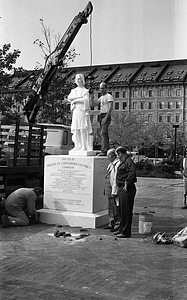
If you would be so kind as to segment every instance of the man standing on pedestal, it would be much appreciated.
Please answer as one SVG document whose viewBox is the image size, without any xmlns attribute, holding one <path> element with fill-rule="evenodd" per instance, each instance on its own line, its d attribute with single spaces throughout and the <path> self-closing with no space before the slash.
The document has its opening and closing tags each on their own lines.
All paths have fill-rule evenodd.
<svg viewBox="0 0 187 300">
<path fill-rule="evenodd" d="M 99 121 L 100 125 L 101 143 L 101 153 L 98 154 L 98 156 L 106 156 L 109 149 L 109 141 L 108 128 L 111 122 L 111 115 L 113 108 L 113 104 L 114 100 L 112 96 L 107 92 L 107 85 L 105 82 L 101 82 L 100 84 L 100 88 L 101 96 L 98 100 L 94 101 L 92 100 L 91 106 L 98 106 L 100 103 L 100 110 Z"/>
</svg>

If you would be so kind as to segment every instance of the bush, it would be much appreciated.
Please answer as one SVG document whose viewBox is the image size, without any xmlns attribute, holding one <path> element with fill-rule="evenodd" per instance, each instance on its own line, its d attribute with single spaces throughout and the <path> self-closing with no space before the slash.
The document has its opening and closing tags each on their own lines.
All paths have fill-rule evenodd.
<svg viewBox="0 0 187 300">
<path fill-rule="evenodd" d="M 146 162 L 140 162 L 136 164 L 137 170 L 137 176 L 141 177 L 145 177 L 164 178 L 176 178 L 175 173 L 175 168 L 173 165 L 169 165 L 165 163 L 164 164 L 160 163 L 161 164 L 154 164 L 156 165 Z"/>
</svg>

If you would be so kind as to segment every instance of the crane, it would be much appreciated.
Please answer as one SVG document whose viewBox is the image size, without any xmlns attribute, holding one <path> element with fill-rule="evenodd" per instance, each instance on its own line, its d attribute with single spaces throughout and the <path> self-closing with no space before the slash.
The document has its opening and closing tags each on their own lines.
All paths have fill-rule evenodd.
<svg viewBox="0 0 187 300">
<path fill-rule="evenodd" d="M 59 66 L 63 64 L 63 59 L 70 46 L 83 24 L 87 24 L 89 15 L 93 12 L 93 6 L 91 2 L 88 3 L 84 10 L 78 13 L 74 18 L 66 31 L 60 40 L 58 44 L 52 53 L 46 58 L 44 68 L 42 72 L 41 72 L 32 88 L 32 90 L 27 97 L 25 103 L 24 108 L 24 112 L 26 115 L 29 123 L 34 123 L 38 112 L 42 103 L 44 100 L 45 95 L 47 95 L 49 86 Z"/>
</svg>

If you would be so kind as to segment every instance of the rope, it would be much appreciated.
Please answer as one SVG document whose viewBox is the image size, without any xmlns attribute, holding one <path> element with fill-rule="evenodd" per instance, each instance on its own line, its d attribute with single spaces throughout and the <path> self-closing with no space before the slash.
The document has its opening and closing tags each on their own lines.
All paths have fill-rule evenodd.
<svg viewBox="0 0 187 300">
<path fill-rule="evenodd" d="M 93 54 L 92 43 L 92 13 L 90 16 L 90 28 L 89 26 L 90 32 L 90 68 L 92 65 Z"/>
</svg>

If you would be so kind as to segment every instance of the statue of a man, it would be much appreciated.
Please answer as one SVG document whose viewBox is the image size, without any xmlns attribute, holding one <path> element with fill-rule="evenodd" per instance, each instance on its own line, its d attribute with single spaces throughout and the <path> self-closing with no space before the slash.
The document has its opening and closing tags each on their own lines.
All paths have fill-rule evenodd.
<svg viewBox="0 0 187 300">
<path fill-rule="evenodd" d="M 72 89 L 68 97 L 68 101 L 71 103 L 72 117 L 71 129 L 72 135 L 73 133 L 72 139 L 75 145 L 75 146 L 72 150 L 78 151 L 79 150 L 81 151 L 92 150 L 89 144 L 89 136 L 92 132 L 92 128 L 90 119 L 89 110 L 90 106 L 89 99 L 89 92 L 85 87 L 85 82 L 83 74 L 77 74 L 75 78 L 75 82 L 78 86 L 76 88 Z"/>
</svg>

